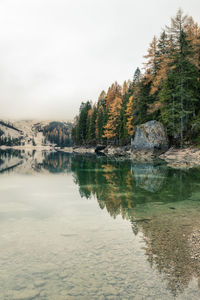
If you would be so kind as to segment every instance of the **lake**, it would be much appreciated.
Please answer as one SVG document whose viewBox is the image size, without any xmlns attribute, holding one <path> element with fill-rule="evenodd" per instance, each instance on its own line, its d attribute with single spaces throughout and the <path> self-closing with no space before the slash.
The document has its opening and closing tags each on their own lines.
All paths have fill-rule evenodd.
<svg viewBox="0 0 200 300">
<path fill-rule="evenodd" d="M 153 299 L 200 299 L 200 169 L 181 170 L 169 168 L 161 160 L 150 163 L 137 163 L 133 161 L 104 157 L 71 155 L 59 152 L 28 152 L 13 150 L 6 151 L 0 150 L 0 236 L 1 240 L 0 255 L 0 299 L 10 300 L 41 299 L 103 299 Z"/>
</svg>

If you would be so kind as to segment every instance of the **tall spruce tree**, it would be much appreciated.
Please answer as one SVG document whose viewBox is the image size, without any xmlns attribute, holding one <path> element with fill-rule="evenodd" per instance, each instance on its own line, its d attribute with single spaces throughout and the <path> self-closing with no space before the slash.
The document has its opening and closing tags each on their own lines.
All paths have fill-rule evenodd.
<svg viewBox="0 0 200 300">
<path fill-rule="evenodd" d="M 91 102 L 89 101 L 85 102 L 87 103 L 82 102 L 80 107 L 80 111 L 78 120 L 77 125 L 77 140 L 79 144 L 83 144 L 86 143 L 87 137 L 88 124 L 89 120 L 88 116 L 88 112 L 91 108 Z"/>
<path fill-rule="evenodd" d="M 95 105 L 94 105 L 92 109 L 88 111 L 88 122 L 87 139 L 87 143 L 91 144 L 95 144 L 96 140 L 96 125 L 97 109 Z"/>
<path fill-rule="evenodd" d="M 194 55 L 193 50 L 191 44 L 187 39 L 186 34 L 182 28 L 180 34 L 177 40 L 178 46 L 173 52 L 173 59 L 171 63 L 172 69 L 171 69 L 160 93 L 160 98 L 163 103 L 163 107 L 161 113 L 161 119 L 166 126 L 168 131 L 168 134 L 174 138 L 179 139 L 182 146 L 185 133 L 190 129 L 192 119 L 196 113 L 196 105 L 198 102 L 198 70 L 196 66 L 191 62 L 190 58 Z"/>
</svg>

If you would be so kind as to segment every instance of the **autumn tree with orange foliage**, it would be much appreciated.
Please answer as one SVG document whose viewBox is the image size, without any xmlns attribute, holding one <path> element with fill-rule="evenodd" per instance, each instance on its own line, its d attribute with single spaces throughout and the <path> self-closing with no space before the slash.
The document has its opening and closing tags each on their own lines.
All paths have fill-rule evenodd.
<svg viewBox="0 0 200 300">
<path fill-rule="evenodd" d="M 134 95 L 130 96 L 127 106 L 126 112 L 127 116 L 127 127 L 128 133 L 131 137 L 132 136 L 134 132 L 133 117 L 133 96 Z"/>
<path fill-rule="evenodd" d="M 104 132 L 103 137 L 104 138 L 109 141 L 115 141 L 117 145 L 119 141 L 118 133 L 119 129 L 119 122 L 120 114 L 122 103 L 122 98 L 117 97 L 116 96 L 111 104 L 110 103 L 109 111 L 108 115 L 109 115 L 108 121 L 104 128 Z"/>
</svg>

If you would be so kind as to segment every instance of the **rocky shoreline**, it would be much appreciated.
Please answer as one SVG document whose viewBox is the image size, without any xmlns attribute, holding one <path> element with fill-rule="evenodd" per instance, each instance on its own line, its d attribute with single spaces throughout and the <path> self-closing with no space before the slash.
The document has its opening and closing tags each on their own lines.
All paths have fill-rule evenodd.
<svg viewBox="0 0 200 300">
<path fill-rule="evenodd" d="M 131 150 L 131 147 L 119 147 L 107 146 L 106 148 L 98 152 L 109 157 L 126 158 L 141 162 L 145 162 L 150 161 L 157 159 L 161 159 L 165 161 L 168 166 L 175 168 L 186 168 L 186 169 L 200 166 L 200 148 L 191 147 L 180 149 L 175 148 L 171 147 L 170 149 L 163 153 L 156 152 L 151 150 Z M 56 150 L 68 153 L 81 154 L 95 154 L 95 147 L 72 147 L 68 148 L 58 149 Z"/>
<path fill-rule="evenodd" d="M 169 141 L 163 125 L 159 122 L 152 120 L 140 125 L 136 126 L 136 130 L 133 136 L 132 136 L 130 145 L 118 147 L 110 145 L 84 146 L 64 147 L 58 147 L 54 144 L 45 144 L 42 142 L 44 137 L 41 132 L 36 132 L 32 123 L 24 123 L 16 124 L 16 126 L 22 129 L 22 127 L 26 137 L 27 142 L 19 146 L 8 146 L 0 145 L 0 149 L 4 150 L 9 149 L 13 149 L 28 152 L 38 151 L 39 152 L 48 151 L 52 152 L 57 151 L 85 155 L 102 155 L 119 159 L 129 159 L 140 162 L 150 162 L 154 160 L 160 159 L 166 162 L 170 167 L 177 168 L 184 168 L 186 169 L 200 166 L 200 148 L 193 146 L 185 148 L 179 149 L 173 147 L 169 148 Z M 15 138 L 16 130 L 9 127 L 5 131 L 10 134 L 10 131 L 14 131 L 13 138 Z M 33 137 L 36 143 L 34 144 L 30 142 Z"/>
<path fill-rule="evenodd" d="M 169 166 L 175 168 L 192 168 L 200 166 L 200 148 L 190 147 L 186 148 L 180 149 L 171 148 L 166 152 L 158 157 L 166 161 Z"/>
<path fill-rule="evenodd" d="M 96 153 L 96 147 L 83 146 L 77 147 L 67 147 L 63 148 L 57 147 L 34 147 L 12 146 L 11 147 L 5 146 L 1 146 L 0 149 L 4 150 L 9 149 L 22 150 L 26 152 L 37 151 L 41 152 L 46 151 L 54 152 L 56 151 L 74 154 L 85 155 L 102 155 L 113 158 L 119 159 L 129 159 L 133 160 L 137 162 L 151 162 L 160 159 L 164 161 L 169 166 L 173 168 L 182 169 L 187 169 L 196 167 L 200 167 L 200 148 L 194 147 L 190 147 L 179 149 L 173 147 L 169 148 L 166 152 L 162 152 L 144 149 L 143 150 L 133 149 L 129 146 L 120 147 L 108 146 L 101 150 Z"/>
</svg>

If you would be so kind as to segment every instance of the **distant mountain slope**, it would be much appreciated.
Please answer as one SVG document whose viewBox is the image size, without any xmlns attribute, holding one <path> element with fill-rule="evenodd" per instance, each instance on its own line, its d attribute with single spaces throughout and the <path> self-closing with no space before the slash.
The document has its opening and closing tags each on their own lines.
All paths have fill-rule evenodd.
<svg viewBox="0 0 200 300">
<path fill-rule="evenodd" d="M 10 146 L 15 145 L 20 145 L 22 141 L 23 137 L 23 132 L 17 128 L 12 124 L 7 122 L 1 121 L 0 122 L 0 145 L 6 145 Z"/>
<path fill-rule="evenodd" d="M 72 125 L 69 123 L 63 122 L 59 122 L 53 121 L 55 122 L 51 122 L 43 128 L 43 133 L 46 138 L 49 142 L 54 143 L 59 146 L 64 147 L 70 146 L 72 145 L 71 138 L 71 131 Z"/>
<path fill-rule="evenodd" d="M 67 146 L 71 145 L 71 132 L 72 124 L 68 122 L 62 121 L 32 121 L 28 120 L 22 121 L 8 122 L 4 120 L 0 120 L 0 146 L 15 146 L 32 148 L 33 147 L 42 147 Z"/>
</svg>

